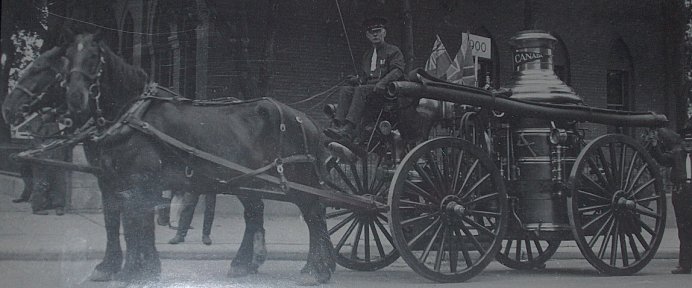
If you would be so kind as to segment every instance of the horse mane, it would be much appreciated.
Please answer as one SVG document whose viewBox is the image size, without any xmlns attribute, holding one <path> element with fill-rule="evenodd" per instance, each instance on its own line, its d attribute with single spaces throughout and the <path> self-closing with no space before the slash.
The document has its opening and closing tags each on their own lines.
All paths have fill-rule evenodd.
<svg viewBox="0 0 692 288">
<path fill-rule="evenodd" d="M 146 86 L 149 82 L 149 77 L 145 71 L 141 68 L 127 63 L 124 59 L 113 52 L 103 41 L 98 44 L 103 51 L 105 63 L 103 67 L 103 73 L 101 93 L 108 93 L 107 97 L 102 97 L 103 100 L 119 106 L 117 109 L 123 108 L 119 107 L 142 94 Z"/>
</svg>

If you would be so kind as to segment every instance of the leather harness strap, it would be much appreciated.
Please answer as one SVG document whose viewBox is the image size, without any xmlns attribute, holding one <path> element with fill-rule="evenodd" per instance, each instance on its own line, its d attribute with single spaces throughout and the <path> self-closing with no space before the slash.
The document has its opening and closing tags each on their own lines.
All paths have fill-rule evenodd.
<svg viewBox="0 0 692 288">
<path fill-rule="evenodd" d="M 280 117 L 279 140 L 279 147 L 275 161 L 263 167 L 253 170 L 218 156 L 206 152 L 193 147 L 178 140 L 168 135 L 149 124 L 149 123 L 140 119 L 152 99 L 168 101 L 172 100 L 172 98 L 159 97 L 154 94 L 143 96 L 141 101 L 136 102 L 134 106 L 117 122 L 121 126 L 125 125 L 148 135 L 150 135 L 167 144 L 186 152 L 192 157 L 198 157 L 244 174 L 225 181 L 226 183 L 235 184 L 263 174 L 273 168 L 277 169 L 279 184 L 285 192 L 289 190 L 288 184 L 292 183 L 285 178 L 283 168 L 283 164 L 290 163 L 315 163 L 315 158 L 309 152 L 307 144 L 307 137 L 301 120 L 298 116 L 296 119 L 300 125 L 303 134 L 305 154 L 283 157 L 281 152 L 283 145 L 283 138 L 286 131 L 286 126 L 284 120 L 284 113 L 280 105 L 270 98 L 262 98 L 273 104 L 277 108 Z M 107 134 L 112 135 L 112 130 L 121 128 L 119 127 L 112 127 Z"/>
</svg>

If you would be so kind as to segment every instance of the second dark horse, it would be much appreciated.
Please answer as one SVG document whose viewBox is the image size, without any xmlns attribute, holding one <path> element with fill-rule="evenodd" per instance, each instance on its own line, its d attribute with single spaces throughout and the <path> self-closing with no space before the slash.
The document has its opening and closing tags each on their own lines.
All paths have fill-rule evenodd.
<svg viewBox="0 0 692 288">
<path fill-rule="evenodd" d="M 124 124 L 118 129 L 110 129 L 111 135 L 106 135 L 99 148 L 101 166 L 109 170 L 122 197 L 123 223 L 127 251 L 122 274 L 136 280 L 155 280 L 160 274 L 160 262 L 154 239 L 154 206 L 157 193 L 165 183 L 175 183 L 167 176 L 193 173 L 192 188 L 223 187 L 243 174 L 199 157 L 201 151 L 251 169 L 259 169 L 278 162 L 276 168 L 265 171 L 298 183 L 314 187 L 321 186 L 321 178 L 326 174 L 322 164 L 326 156 L 320 144 L 320 134 L 315 124 L 302 113 L 269 98 L 224 105 L 198 106 L 171 96 L 164 98 L 165 90 L 157 89 L 143 99 L 146 90 L 151 88 L 142 70 L 126 63 L 93 34 L 79 34 L 65 53 L 71 66 L 67 84 L 67 104 L 78 126 L 91 117 L 103 119 L 100 123 Z M 304 281 L 315 283 L 328 282 L 335 267 L 332 243 L 327 232 L 323 207 L 317 196 L 292 190 L 289 186 L 283 193 L 285 200 L 295 203 L 301 210 L 310 233 L 310 242 L 307 263 L 303 269 Z M 308 154 L 310 161 L 279 163 L 283 159 Z M 242 181 L 242 186 L 263 188 L 263 184 L 249 177 L 248 181 Z M 123 122 L 121 118 L 127 111 L 141 115 Z M 186 151 L 168 141 L 162 141 L 162 137 L 169 139 L 193 150 Z M 133 106 L 141 102 L 146 101 L 148 106 L 139 110 Z M 146 129 L 152 127 L 162 133 L 158 135 Z M 131 122 L 137 119 L 141 127 Z"/>
<path fill-rule="evenodd" d="M 56 113 L 61 103 L 65 103 L 65 91 L 59 85 L 68 71 L 68 62 L 64 55 L 64 49 L 60 47 L 55 47 L 40 55 L 23 73 L 15 87 L 7 96 L 2 106 L 3 118 L 9 123 L 18 123 L 24 120 L 31 113 L 49 108 L 47 113 Z M 123 259 L 119 235 L 122 204 L 122 196 L 114 189 L 119 189 L 116 179 L 108 170 L 96 174 L 101 195 L 102 201 L 107 240 L 104 258 L 95 268 L 89 278 L 93 281 L 110 281 L 121 269 Z M 238 196 L 244 208 L 246 228 L 241 246 L 232 263 L 229 275 L 236 277 L 255 272 L 264 259 L 263 203 L 258 197 L 250 196 Z M 94 166 L 100 166 L 99 155 L 99 142 L 87 140 L 83 142 L 87 161 Z M 171 186 L 179 184 L 184 175 L 168 178 L 177 180 Z M 203 190 L 203 187 L 198 187 L 196 191 Z"/>
</svg>

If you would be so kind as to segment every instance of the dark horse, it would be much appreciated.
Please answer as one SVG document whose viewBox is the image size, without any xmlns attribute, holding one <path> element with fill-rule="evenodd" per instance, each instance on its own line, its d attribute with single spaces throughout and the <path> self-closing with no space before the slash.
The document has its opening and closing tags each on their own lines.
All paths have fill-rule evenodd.
<svg viewBox="0 0 692 288">
<path fill-rule="evenodd" d="M 77 36 L 66 52 L 71 68 L 67 85 L 67 105 L 79 125 L 91 117 L 106 119 L 98 122 L 114 123 L 98 148 L 101 165 L 113 175 L 114 188 L 122 197 L 123 223 L 127 249 L 123 274 L 153 279 L 160 275 L 160 262 L 154 243 L 154 198 L 164 184 L 171 185 L 179 177 L 169 177 L 193 170 L 192 189 L 205 189 L 209 187 L 255 187 L 240 190 L 252 192 L 261 190 L 265 184 L 253 177 L 245 177 L 237 170 L 209 159 L 222 159 L 222 163 L 231 163 L 249 168 L 262 175 L 272 174 L 279 178 L 314 187 L 321 186 L 321 178 L 326 174 L 322 164 L 326 155 L 320 143 L 320 133 L 315 124 L 302 113 L 268 98 L 222 105 L 194 105 L 162 89 L 151 88 L 143 71 L 126 63 L 93 34 L 82 34 Z M 272 194 L 284 195 L 282 199 L 296 204 L 301 211 L 310 233 L 309 253 L 302 280 L 317 284 L 328 281 L 335 266 L 332 246 L 326 227 L 324 209 L 317 196 L 290 189 L 290 185 L 276 185 L 285 188 Z M 311 160 L 293 162 L 282 160 L 301 155 Z M 139 114 L 135 117 L 126 118 L 127 113 Z M 139 109 L 143 102 L 148 107 Z M 263 166 L 276 168 L 263 170 Z"/>
<path fill-rule="evenodd" d="M 7 96 L 2 106 L 2 115 L 7 123 L 20 123 L 27 115 L 46 107 L 56 108 L 65 101 L 65 90 L 59 85 L 68 71 L 68 60 L 64 56 L 64 49 L 60 47 L 55 47 L 43 53 L 33 61 L 31 65 L 23 72 L 15 88 Z M 113 176 L 106 171 L 96 174 L 101 192 L 107 238 L 106 251 L 104 258 L 95 268 L 90 277 L 94 281 L 106 281 L 111 280 L 112 276 L 121 270 L 123 260 L 119 237 L 120 219 L 122 206 L 121 198 L 117 192 Z M 255 271 L 262 262 L 262 254 L 258 255 L 257 250 L 264 250 L 263 207 L 262 201 L 256 197 L 239 197 L 245 209 L 245 215 L 246 229 L 241 248 L 234 259 L 232 276 L 239 276 Z M 96 166 L 100 165 L 99 156 L 99 147 L 97 142 L 85 141 L 84 146 L 87 161 L 92 165 Z M 255 245 L 254 238 L 262 241 Z"/>
</svg>

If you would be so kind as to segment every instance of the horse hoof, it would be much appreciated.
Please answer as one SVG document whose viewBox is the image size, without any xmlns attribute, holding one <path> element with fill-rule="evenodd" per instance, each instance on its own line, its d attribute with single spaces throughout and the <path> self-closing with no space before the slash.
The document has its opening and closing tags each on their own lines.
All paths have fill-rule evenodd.
<svg viewBox="0 0 692 288">
<path fill-rule="evenodd" d="M 306 263 L 300 271 L 301 274 L 305 274 L 310 273 L 310 272 L 312 269 L 312 267 Z"/>
<path fill-rule="evenodd" d="M 105 272 L 94 269 L 88 279 L 91 281 L 98 282 L 107 282 L 112 280 L 113 274 L 114 273 Z"/>
<path fill-rule="evenodd" d="M 227 274 L 227 277 L 232 278 L 237 278 L 246 276 L 250 274 L 251 273 L 251 269 L 246 266 L 231 266 Z"/>
<path fill-rule="evenodd" d="M 301 286 L 315 286 L 328 282 L 330 277 L 321 277 L 317 275 L 310 273 L 301 273 L 296 284 L 296 285 Z"/>
</svg>

